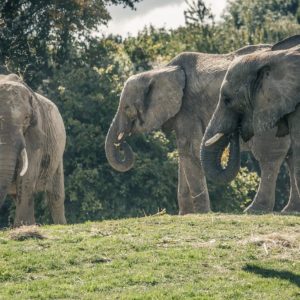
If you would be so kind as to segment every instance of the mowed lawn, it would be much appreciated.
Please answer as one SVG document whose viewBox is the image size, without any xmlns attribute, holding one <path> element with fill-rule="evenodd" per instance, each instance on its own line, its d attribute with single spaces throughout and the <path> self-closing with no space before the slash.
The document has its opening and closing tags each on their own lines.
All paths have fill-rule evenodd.
<svg viewBox="0 0 300 300">
<path fill-rule="evenodd" d="M 62 226 L 25 227 L 13 230 L 0 231 L 0 299 L 225 299 L 300 299 L 300 216 L 265 215 L 261 216 L 210 214 L 205 215 L 190 215 L 182 217 L 165 215 L 140 218 Z"/>
</svg>

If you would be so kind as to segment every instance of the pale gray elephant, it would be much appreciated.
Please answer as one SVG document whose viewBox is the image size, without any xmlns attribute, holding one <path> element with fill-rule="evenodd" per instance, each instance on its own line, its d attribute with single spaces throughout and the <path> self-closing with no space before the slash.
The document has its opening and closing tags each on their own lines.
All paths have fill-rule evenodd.
<svg viewBox="0 0 300 300">
<path fill-rule="evenodd" d="M 57 108 L 51 101 L 40 95 L 35 93 L 15 74 L 8 75 L 0 75 L 0 207 L 8 193 L 15 198 L 16 210 L 14 226 L 35 224 L 34 209 L 34 201 L 33 197 L 36 192 L 45 191 L 47 200 L 54 223 L 66 223 L 64 211 L 64 187 L 63 164 L 63 154 L 65 146 L 66 136 L 63 121 Z"/>
<path fill-rule="evenodd" d="M 283 211 L 288 212 L 300 212 L 300 199 L 299 195 L 300 179 L 300 82 L 300 34 L 286 39 L 276 44 L 270 49 L 257 53 L 249 54 L 235 59 L 230 66 L 222 84 L 218 105 L 206 131 L 201 149 L 201 158 L 207 175 L 216 181 L 227 171 L 220 168 L 220 163 L 218 155 L 229 143 L 232 150 L 228 166 L 231 170 L 234 165 L 238 164 L 240 159 L 238 155 L 239 151 L 238 138 L 240 134 L 244 141 L 248 141 L 254 134 L 263 138 L 267 135 L 265 131 L 278 126 L 272 131 L 277 132 L 277 136 L 283 136 L 290 135 L 291 145 L 288 162 L 290 168 L 291 186 L 293 193 Z M 254 211 L 268 208 L 261 199 L 256 199 L 248 209 Z M 261 152 L 262 157 L 269 160 L 268 153 Z M 286 137 L 277 139 L 281 142 L 286 144 Z M 208 164 L 206 160 L 213 160 L 215 164 Z M 267 147 L 272 148 L 272 144 L 266 143 Z"/>
<path fill-rule="evenodd" d="M 105 150 L 107 158 L 112 167 L 119 171 L 124 172 L 132 168 L 134 161 L 134 156 L 130 147 L 126 142 L 126 138 L 131 134 L 148 132 L 161 128 L 175 130 L 179 157 L 178 179 L 178 194 L 179 214 L 210 211 L 210 202 L 203 170 L 199 159 L 200 145 L 206 127 L 217 104 L 220 87 L 228 66 L 235 57 L 249 53 L 263 51 L 272 47 L 268 45 L 258 45 L 245 47 L 229 54 L 219 55 L 189 52 L 183 53 L 174 58 L 167 66 L 132 76 L 126 82 L 121 95 L 118 110 L 113 120 L 106 138 Z M 267 201 L 270 208 L 274 206 L 276 181 L 279 169 L 285 157 L 290 145 L 289 137 L 279 141 L 274 134 L 269 134 L 265 137 L 256 139 L 249 144 L 251 149 L 258 160 L 262 171 L 261 183 L 256 198 L 260 201 Z M 237 163 L 232 170 L 227 169 L 227 176 L 232 178 L 240 167 Z M 290 197 L 294 197 L 294 189 Z"/>
</svg>

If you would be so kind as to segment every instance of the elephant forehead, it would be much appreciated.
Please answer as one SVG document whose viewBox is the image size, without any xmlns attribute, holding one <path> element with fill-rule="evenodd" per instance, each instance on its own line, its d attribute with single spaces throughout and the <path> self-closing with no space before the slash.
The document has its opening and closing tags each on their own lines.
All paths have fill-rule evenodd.
<svg viewBox="0 0 300 300">
<path fill-rule="evenodd" d="M 125 84 L 125 86 L 123 92 L 126 93 L 130 92 L 133 93 L 138 93 L 143 91 L 143 90 L 146 86 L 146 82 L 147 80 L 143 77 L 138 75 L 134 75 L 136 76 L 129 78 Z"/>
<path fill-rule="evenodd" d="M 240 63 L 233 65 L 228 71 L 226 77 L 226 81 L 228 85 L 232 87 L 238 83 L 246 82 L 249 78 L 251 71 L 250 67 L 248 65 L 244 65 L 241 61 Z"/>
<path fill-rule="evenodd" d="M 0 84 L 0 99 L 1 111 L 4 112 L 12 111 L 13 113 L 14 111 L 13 116 L 18 117 L 26 104 L 29 96 L 29 92 L 27 88 L 22 85 L 22 84 L 13 82 L 15 83 L 12 84 L 7 82 L 4 84 Z"/>
<path fill-rule="evenodd" d="M 13 97 L 13 98 L 18 96 L 21 97 L 27 96 L 29 93 L 28 89 L 20 82 L 10 81 L 0 81 L 0 96 L 3 95 L 4 95 L 7 97 Z"/>
<path fill-rule="evenodd" d="M 16 105 L 14 105 L 12 106 L 11 115 L 13 119 L 17 119 L 21 118 L 21 117 L 24 113 L 23 114 L 23 110 L 20 106 Z"/>
<path fill-rule="evenodd" d="M 22 115 L 24 110 L 21 105 L 10 99 L 5 99 L 3 100 L 0 95 L 0 105 L 1 115 L 1 119 L 6 119 L 7 117 L 15 119 L 19 119 Z"/>
<path fill-rule="evenodd" d="M 11 73 L 13 74 L 5 75 L 1 74 L 0 77 L 0 82 L 8 82 L 10 81 L 17 82 L 21 83 L 22 81 L 22 80 L 18 75 Z"/>
</svg>

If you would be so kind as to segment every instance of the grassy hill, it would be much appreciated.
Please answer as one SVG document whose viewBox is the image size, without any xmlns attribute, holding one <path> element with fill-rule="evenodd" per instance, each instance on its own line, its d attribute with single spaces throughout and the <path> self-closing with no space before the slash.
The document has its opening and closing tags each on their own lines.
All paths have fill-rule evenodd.
<svg viewBox="0 0 300 300">
<path fill-rule="evenodd" d="M 209 215 L 191 215 L 183 217 L 165 215 L 141 218 L 63 226 L 25 227 L 19 229 L 0 231 L 0 299 L 225 299 L 300 299 L 300 217 L 271 215 L 260 216 L 207 214 Z"/>
</svg>

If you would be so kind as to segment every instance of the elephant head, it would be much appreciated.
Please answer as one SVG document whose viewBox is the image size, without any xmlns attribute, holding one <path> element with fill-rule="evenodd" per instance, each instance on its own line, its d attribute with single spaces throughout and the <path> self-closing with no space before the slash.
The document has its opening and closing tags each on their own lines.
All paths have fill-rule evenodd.
<svg viewBox="0 0 300 300">
<path fill-rule="evenodd" d="M 34 93 L 25 85 L 17 75 L 12 74 L 10 75 L 0 75 L 0 205 L 2 204 L 8 192 L 9 187 L 14 179 L 19 176 L 24 177 L 28 168 L 28 158 L 26 146 L 26 140 L 28 136 L 33 136 L 38 119 Z"/>
<path fill-rule="evenodd" d="M 146 133 L 159 128 L 168 120 L 177 114 L 182 104 L 183 90 L 185 86 L 185 73 L 180 67 L 174 66 L 167 66 L 159 69 L 146 72 L 130 77 L 126 82 L 120 97 L 119 107 L 108 132 L 105 143 L 105 149 L 107 158 L 111 166 L 120 172 L 124 172 L 132 168 L 134 164 L 134 156 L 131 147 L 126 143 L 126 138 L 133 133 Z"/>
<path fill-rule="evenodd" d="M 254 134 L 259 134 L 280 124 L 277 136 L 282 134 L 285 123 L 284 116 L 292 112 L 300 101 L 300 86 L 299 82 L 300 58 L 300 53 L 298 45 L 300 44 L 300 36 L 294 36 L 276 44 L 269 50 L 242 56 L 235 59 L 231 64 L 227 71 L 221 87 L 219 102 L 211 120 L 206 130 L 201 147 L 201 159 L 207 176 L 215 180 L 226 181 L 230 181 L 236 176 L 238 169 L 231 166 L 238 166 L 240 161 L 239 152 L 239 143 L 234 141 L 240 134 L 244 141 L 248 141 Z M 235 171 L 228 176 L 222 176 L 225 171 L 220 166 L 220 154 L 230 141 L 232 149 L 227 167 Z M 287 134 L 286 129 L 283 134 Z"/>
</svg>

